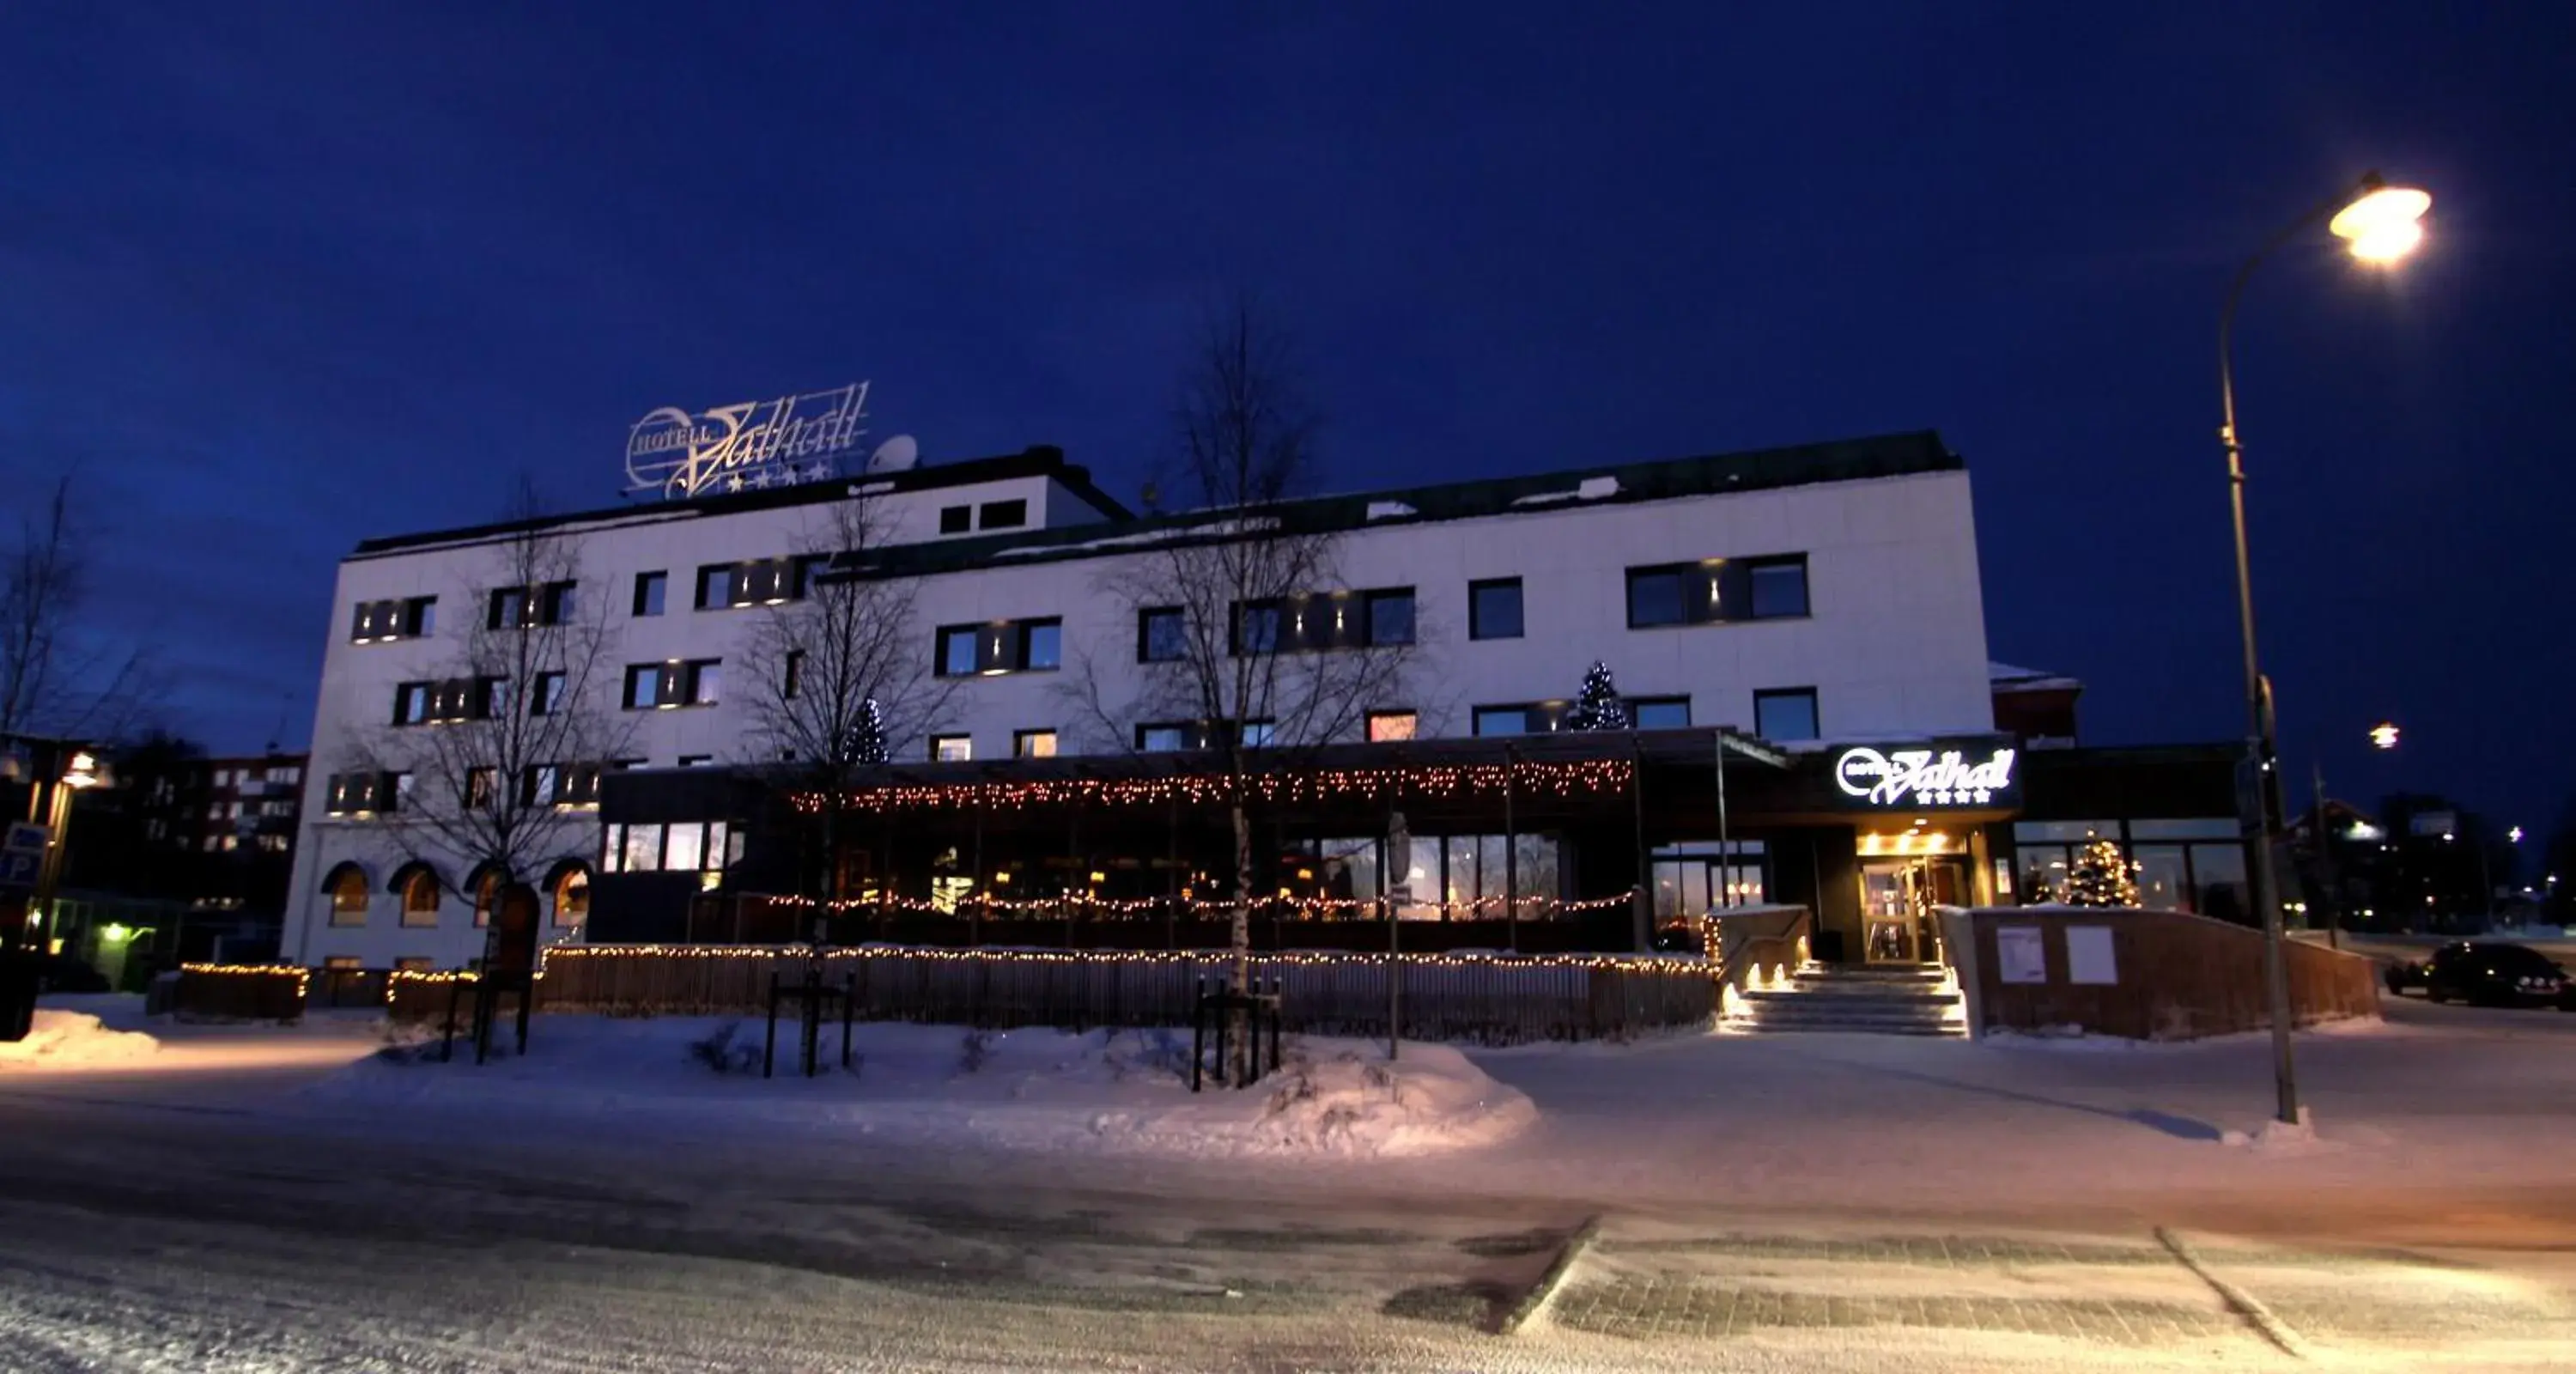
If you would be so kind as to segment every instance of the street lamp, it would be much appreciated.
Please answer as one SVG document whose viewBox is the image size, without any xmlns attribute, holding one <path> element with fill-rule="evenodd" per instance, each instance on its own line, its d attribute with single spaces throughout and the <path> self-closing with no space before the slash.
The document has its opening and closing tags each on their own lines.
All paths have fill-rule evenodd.
<svg viewBox="0 0 2576 1374">
<path fill-rule="evenodd" d="M 2372 745 L 2381 750 L 2393 750 L 2399 744 L 2400 730 L 2396 724 L 2383 722 L 2371 729 L 2368 733 Z"/>
<path fill-rule="evenodd" d="M 2264 923 L 2266 976 L 2271 1013 L 2279 1120 L 2296 1125 L 2299 1116 L 2290 1038 L 2291 1023 L 2283 928 L 2271 842 L 2268 799 L 2274 767 L 2254 617 L 2244 493 L 2245 479 L 2232 373 L 2232 336 L 2237 312 L 2247 280 L 2265 257 L 2327 218 L 2330 233 L 2347 241 L 2356 259 L 2375 264 L 2394 263 L 2422 240 L 2421 219 L 2431 203 L 2426 192 L 2388 186 L 2375 171 L 2286 224 L 2243 263 L 2231 281 L 2223 303 L 2219 332 L 2223 422 L 2219 432 L 2227 459 L 2231 491 L 2235 562 L 2248 722 L 2249 794 L 2245 832 L 2252 841 L 2254 901 Z M 2395 726 L 2383 725 L 2388 741 L 2380 747 L 2394 746 Z"/>
</svg>

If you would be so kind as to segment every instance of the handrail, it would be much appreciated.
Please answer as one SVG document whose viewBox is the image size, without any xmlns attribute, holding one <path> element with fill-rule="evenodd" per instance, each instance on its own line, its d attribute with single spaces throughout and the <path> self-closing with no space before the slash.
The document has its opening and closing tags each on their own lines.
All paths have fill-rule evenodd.
<svg viewBox="0 0 2576 1374">
<path fill-rule="evenodd" d="M 1745 973 L 1773 961 L 1791 969 L 1804 961 L 1814 928 L 1813 912 L 1806 907 L 1772 907 L 1756 911 L 1714 912 L 1707 917 L 1717 928 L 1718 940 L 1714 958 L 1714 977 L 1730 985 L 1740 984 Z M 1776 915 L 1784 911 L 1792 914 L 1781 929 L 1731 932 L 1727 929 L 1730 919 L 1741 922 L 1757 915 Z"/>
</svg>

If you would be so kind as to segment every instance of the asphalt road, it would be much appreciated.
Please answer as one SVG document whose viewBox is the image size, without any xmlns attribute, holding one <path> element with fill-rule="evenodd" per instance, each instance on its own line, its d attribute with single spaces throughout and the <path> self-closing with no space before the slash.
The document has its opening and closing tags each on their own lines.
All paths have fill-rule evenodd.
<svg viewBox="0 0 2576 1374">
<path fill-rule="evenodd" d="M 1901 1216 L 1484 1193 L 1445 1189 L 1419 1168 L 1320 1196 L 1236 1166 L 1115 1167 L 792 1141 L 615 1139 L 434 1122 L 282 1119 L 200 1073 L 183 1082 L 59 1078 L 0 1081 L 0 1371 L 520 1371 L 1150 1369 L 1745 1369 L 2564 1368 L 2576 1342 L 2576 1238 L 2460 1181 L 2366 1215 L 2348 1204 L 2221 1211 L 2178 1199 L 2171 1229 L 2044 1206 L 1946 1214 L 1933 1199 Z M 1569 1237 L 1598 1216 L 1597 1239 L 1560 1265 Z M 1546 1273 L 1563 1278 L 1509 1335 Z"/>
</svg>

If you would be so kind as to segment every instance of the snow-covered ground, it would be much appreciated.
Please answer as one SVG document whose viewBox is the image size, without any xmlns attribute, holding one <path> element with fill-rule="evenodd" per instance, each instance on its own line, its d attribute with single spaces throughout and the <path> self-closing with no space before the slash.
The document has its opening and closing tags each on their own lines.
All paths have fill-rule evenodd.
<svg viewBox="0 0 2576 1374">
<path fill-rule="evenodd" d="M 939 1368 L 2292 1368 L 2239 1298 L 2261 1305 L 2320 1368 L 2562 1368 L 2576 1325 L 2576 1016 L 2405 1004 L 2387 1022 L 2298 1036 L 2298 1068 L 2316 1139 L 2230 1144 L 2269 1116 L 2274 1086 L 2263 1036 L 2144 1048 L 2101 1041 L 1699 1037 L 1486 1051 L 1405 1045 L 1389 1092 L 1372 1048 L 1308 1041 L 1311 1098 L 1185 1092 L 1153 1037 L 1017 1032 L 970 1046 L 958 1028 L 865 1026 L 859 1073 L 764 1081 L 691 1052 L 724 1022 L 542 1017 L 531 1056 L 484 1066 L 389 1062 L 381 1024 L 359 1013 L 279 1028 L 149 1024 L 159 1050 L 115 1065 L 0 1068 L 0 1369 L 152 1371 L 402 1367 L 427 1370 Z M 1582 1222 L 1599 1216 L 1598 1241 L 1522 1336 L 1488 1334 Z M 134 1006 L 84 1001 L 110 1030 L 139 1025 Z"/>
<path fill-rule="evenodd" d="M 108 1028 L 97 1015 L 82 1011 L 47 1007 L 36 1010 L 29 1034 L 16 1042 L 0 1041 L 0 1070 L 24 1067 L 76 1069 L 131 1062 L 155 1053 L 159 1042 L 143 1032 Z"/>
</svg>

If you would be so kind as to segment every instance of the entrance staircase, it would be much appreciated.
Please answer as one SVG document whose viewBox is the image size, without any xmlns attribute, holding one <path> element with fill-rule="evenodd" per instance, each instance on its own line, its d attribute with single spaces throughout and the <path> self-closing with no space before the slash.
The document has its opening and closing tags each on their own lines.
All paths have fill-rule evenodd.
<svg viewBox="0 0 2576 1374">
<path fill-rule="evenodd" d="M 1967 1034 L 1964 1002 L 1951 970 L 1938 966 L 1896 965 L 1829 965 L 1807 961 L 1781 982 L 1729 992 L 1719 1028 L 1723 1034 L 1773 1034 L 1793 1032 L 1844 1032 L 1964 1038 Z"/>
</svg>

